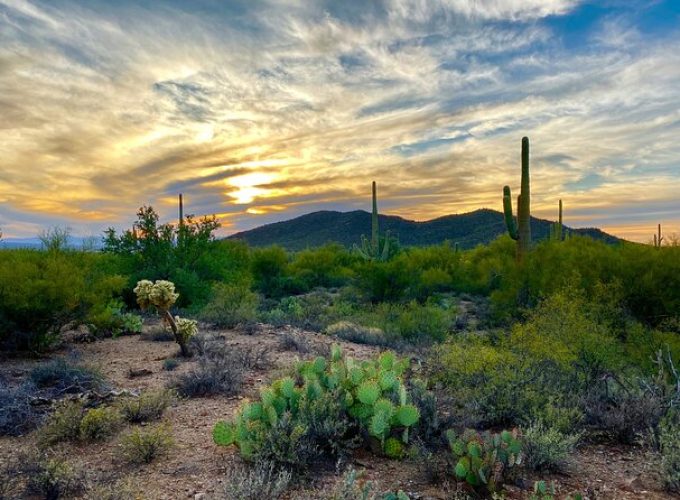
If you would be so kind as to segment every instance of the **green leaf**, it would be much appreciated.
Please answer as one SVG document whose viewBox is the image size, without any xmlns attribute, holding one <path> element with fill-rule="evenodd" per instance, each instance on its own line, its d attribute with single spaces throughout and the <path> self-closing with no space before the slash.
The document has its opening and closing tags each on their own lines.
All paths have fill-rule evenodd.
<svg viewBox="0 0 680 500">
<path fill-rule="evenodd" d="M 224 446 L 228 446 L 234 444 L 235 440 L 235 429 L 233 424 L 224 421 L 220 421 L 213 427 L 213 440 L 217 445 Z"/>
</svg>

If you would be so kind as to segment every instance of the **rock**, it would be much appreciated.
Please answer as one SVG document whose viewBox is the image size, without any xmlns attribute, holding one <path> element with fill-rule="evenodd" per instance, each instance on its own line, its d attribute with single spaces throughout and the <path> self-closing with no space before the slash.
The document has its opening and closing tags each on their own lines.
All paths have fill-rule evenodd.
<svg viewBox="0 0 680 500">
<path fill-rule="evenodd" d="M 626 480 L 623 489 L 628 490 L 626 491 L 636 492 L 644 489 L 644 485 L 641 479 L 641 476 L 637 476 Z"/>
<path fill-rule="evenodd" d="M 194 500 L 207 500 L 207 496 L 206 493 L 202 493 L 196 493 L 194 496 Z"/>
</svg>

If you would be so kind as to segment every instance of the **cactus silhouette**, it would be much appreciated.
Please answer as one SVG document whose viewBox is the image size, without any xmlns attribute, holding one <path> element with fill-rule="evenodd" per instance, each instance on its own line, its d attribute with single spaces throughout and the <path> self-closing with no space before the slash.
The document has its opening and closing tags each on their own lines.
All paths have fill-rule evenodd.
<svg viewBox="0 0 680 500">
<path fill-rule="evenodd" d="M 370 242 L 366 237 L 362 235 L 361 247 L 354 245 L 354 249 L 366 260 L 371 260 L 386 261 L 389 257 L 390 246 L 389 248 L 390 234 L 389 229 L 385 234 L 383 245 L 381 250 L 380 245 L 379 225 L 377 203 L 377 186 L 375 180 L 372 183 L 372 206 L 371 229 L 371 237 Z"/>
<path fill-rule="evenodd" d="M 562 241 L 563 237 L 563 204 L 561 198 L 559 201 L 559 209 L 558 222 L 553 223 L 550 227 L 550 240 Z"/>
<path fill-rule="evenodd" d="M 528 137 L 522 137 L 521 160 L 521 189 L 520 194 L 517 199 L 517 222 L 515 223 L 512 210 L 512 200 L 510 187 L 506 185 L 503 189 L 503 203 L 505 220 L 509 235 L 517 242 L 517 256 L 520 261 L 528 251 L 531 244 L 530 209 L 530 185 L 529 162 L 529 141 Z"/>
</svg>

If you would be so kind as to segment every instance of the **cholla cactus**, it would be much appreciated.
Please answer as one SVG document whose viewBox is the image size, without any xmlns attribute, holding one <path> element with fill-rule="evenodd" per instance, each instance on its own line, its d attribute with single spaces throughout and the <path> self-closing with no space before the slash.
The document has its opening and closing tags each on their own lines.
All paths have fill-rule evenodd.
<svg viewBox="0 0 680 500">
<path fill-rule="evenodd" d="M 169 310 L 176 301 L 179 296 L 179 294 L 175 292 L 175 286 L 172 282 L 164 280 L 157 280 L 154 285 L 149 294 L 149 299 L 153 305 L 162 310 Z"/>
<path fill-rule="evenodd" d="M 134 290 L 137 297 L 137 301 L 143 311 L 153 305 L 159 311 L 172 331 L 176 341 L 180 347 L 182 355 L 186 357 L 190 356 L 190 352 L 188 346 L 188 342 L 191 337 L 197 333 L 197 322 L 192 320 L 172 316 L 169 310 L 176 301 L 179 295 L 175 290 L 175 284 L 166 280 L 157 280 L 154 284 L 149 280 L 140 280 Z"/>
<path fill-rule="evenodd" d="M 137 285 L 133 290 L 136 295 L 138 303 L 142 310 L 146 310 L 150 305 L 152 305 L 150 297 L 154 284 L 149 280 L 142 280 L 137 283 Z"/>
<path fill-rule="evenodd" d="M 175 322 L 177 329 L 178 335 L 182 338 L 183 342 L 187 342 L 198 333 L 197 321 L 177 316 L 175 316 Z"/>
</svg>

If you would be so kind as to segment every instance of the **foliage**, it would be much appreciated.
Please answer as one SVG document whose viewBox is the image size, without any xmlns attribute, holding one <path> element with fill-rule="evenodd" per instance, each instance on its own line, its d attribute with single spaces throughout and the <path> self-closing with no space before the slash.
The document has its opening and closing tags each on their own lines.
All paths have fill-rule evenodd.
<svg viewBox="0 0 680 500">
<path fill-rule="evenodd" d="M 100 408 L 92 408 L 85 413 L 80 423 L 80 435 L 81 439 L 89 441 L 102 441 L 114 435 L 119 430 L 122 421 L 120 413 L 113 408 L 102 407 Z"/>
<path fill-rule="evenodd" d="M 181 374 L 172 382 L 172 386 L 176 389 L 180 396 L 187 397 L 200 397 L 220 394 L 228 396 L 232 396 L 239 393 L 243 383 L 244 369 L 233 354 L 221 357 L 200 356 L 197 361 L 197 366 L 192 370 Z"/>
<path fill-rule="evenodd" d="M 23 250 L 2 250 L 0 261 L 0 343 L 8 350 L 45 350 L 60 340 L 60 328 L 72 321 L 84 321 L 100 307 L 119 295 L 125 285 L 125 278 L 118 273 L 116 259 L 100 254 L 70 250 L 43 251 Z"/>
<path fill-rule="evenodd" d="M 37 387 L 42 389 L 49 388 L 54 395 L 59 395 L 71 392 L 82 392 L 101 388 L 104 384 L 103 378 L 98 371 L 88 367 L 76 364 L 72 364 L 63 358 L 55 358 L 55 359 L 39 365 L 32 369 L 29 376 L 32 383 Z"/>
<path fill-rule="evenodd" d="M 38 438 L 38 442 L 41 447 L 49 446 L 62 441 L 72 441 L 77 440 L 80 436 L 82 422 L 84 414 L 84 409 L 82 403 L 78 402 L 67 402 L 59 405 L 47 421 L 44 426 L 37 430 Z"/>
<path fill-rule="evenodd" d="M 145 391 L 137 397 L 128 398 L 122 401 L 120 405 L 120 410 L 122 415 L 125 420 L 131 423 L 138 423 L 147 422 L 160 419 L 167 408 L 174 401 L 175 395 L 173 391 L 165 389 L 150 391 Z"/>
<path fill-rule="evenodd" d="M 291 473 L 276 467 L 273 463 L 259 462 L 252 466 L 234 465 L 228 469 L 225 481 L 225 495 L 227 500 L 257 500 L 270 499 L 275 500 L 282 497 L 288 489 L 292 479 Z"/>
<path fill-rule="evenodd" d="M 127 463 L 138 464 L 150 463 L 156 458 L 166 453 L 170 450 L 174 443 L 171 430 L 168 424 L 163 423 L 150 427 L 136 428 L 121 439 L 120 446 L 120 452 L 121 456 Z"/>
<path fill-rule="evenodd" d="M 233 328 L 240 324 L 247 323 L 253 321 L 256 317 L 259 300 L 258 296 L 243 285 L 225 284 L 220 283 L 213 287 L 211 299 L 201 312 L 201 319 L 220 327 Z"/>
<path fill-rule="evenodd" d="M 493 492 L 499 490 L 510 473 L 521 464 L 523 456 L 522 441 L 517 430 L 506 431 L 496 434 L 488 432 L 481 433 L 468 429 L 459 435 L 453 430 L 447 431 L 447 439 L 456 463 L 454 471 L 457 478 L 464 481 L 472 487 Z"/>
<path fill-rule="evenodd" d="M 404 492 L 400 490 L 396 493 L 391 492 L 381 493 L 378 488 L 378 486 L 375 482 L 363 479 L 364 471 L 358 471 L 350 466 L 336 482 L 333 489 L 328 495 L 324 496 L 324 500 L 407 500 L 410 498 Z"/>
<path fill-rule="evenodd" d="M 661 456 L 661 471 L 662 479 L 666 488 L 670 491 L 680 493 L 680 411 L 674 409 L 665 416 L 660 425 L 660 429 L 659 440 Z"/>
<path fill-rule="evenodd" d="M 401 378 L 408 366 L 407 361 L 397 359 L 392 352 L 384 352 L 376 360 L 359 362 L 343 357 L 339 347 L 334 345 L 329 359 L 321 357 L 300 364 L 295 368 L 301 383 L 289 377 L 277 380 L 270 387 L 261 389 L 260 400 L 243 405 L 232 423 L 220 422 L 215 426 L 213 435 L 216 443 L 222 445 L 235 444 L 244 458 L 273 460 L 291 467 L 304 469 L 321 449 L 336 455 L 343 447 L 343 442 L 348 438 L 363 436 L 385 453 L 387 442 L 391 454 L 398 455 L 395 442 L 401 447 L 409 443 L 409 429 L 418 423 L 420 416 L 418 408 L 409 402 L 406 388 Z"/>
<path fill-rule="evenodd" d="M 39 416 L 31 403 L 32 398 L 36 392 L 35 386 L 31 383 L 24 383 L 18 386 L 12 386 L 0 377 L 0 436 L 5 435 L 16 436 L 21 435 L 35 427 L 39 421 Z"/>
<path fill-rule="evenodd" d="M 326 333 L 347 341 L 362 344 L 381 346 L 386 346 L 390 345 L 390 341 L 386 337 L 384 333 L 381 329 L 373 327 L 364 327 L 349 321 L 341 321 L 330 325 L 326 329 Z"/>
<path fill-rule="evenodd" d="M 168 358 L 163 361 L 163 369 L 167 371 L 172 371 L 176 369 L 179 365 L 179 361 L 175 358 Z"/>
<path fill-rule="evenodd" d="M 561 469 L 569 455 L 574 449 L 579 440 L 580 435 L 567 435 L 554 428 L 548 427 L 539 422 L 531 425 L 525 429 L 522 436 L 524 457 L 525 456 L 524 462 L 526 466 L 533 470 L 540 471 L 558 471 Z"/>
<path fill-rule="evenodd" d="M 21 462 L 21 473 L 27 477 L 26 489 L 28 494 L 37 495 L 48 500 L 56 500 L 62 498 L 72 498 L 84 489 L 84 483 L 82 471 L 77 470 L 62 459 L 35 452 L 25 456 Z"/>
</svg>

